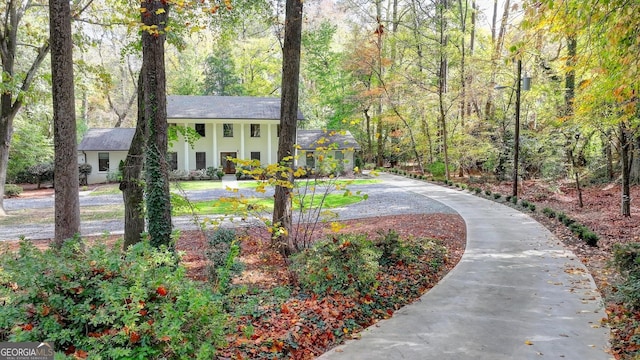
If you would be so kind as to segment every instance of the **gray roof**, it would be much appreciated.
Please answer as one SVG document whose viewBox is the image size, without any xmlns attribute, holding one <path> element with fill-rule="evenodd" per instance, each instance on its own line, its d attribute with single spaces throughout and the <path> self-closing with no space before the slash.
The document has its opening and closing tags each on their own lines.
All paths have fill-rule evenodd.
<svg viewBox="0 0 640 360">
<path fill-rule="evenodd" d="M 352 148 L 357 151 L 361 149 L 358 143 L 349 131 L 337 130 L 297 130 L 297 145 L 304 150 L 310 150 L 315 149 L 320 146 L 327 146 L 330 144 L 336 144 L 339 149 L 348 149 Z"/>
<path fill-rule="evenodd" d="M 167 97 L 167 117 L 170 119 L 247 119 L 276 120 L 280 120 L 280 98 L 253 97 L 245 96 L 200 96 L 172 95 Z M 302 112 L 298 111 L 298 120 L 304 120 Z"/>
<path fill-rule="evenodd" d="M 92 128 L 87 131 L 82 141 L 78 147 L 78 151 L 128 151 L 135 132 L 135 128 L 113 128 L 109 129 L 97 128 Z M 302 130 L 298 130 L 296 143 L 304 150 L 310 150 L 315 149 L 320 146 L 325 146 L 335 143 L 339 149 L 349 149 L 360 150 L 361 148 L 349 131 Z"/>
<path fill-rule="evenodd" d="M 107 129 L 103 128 L 94 128 L 87 131 L 78 147 L 78 151 L 128 151 L 135 132 L 135 128 L 111 128 Z"/>
</svg>

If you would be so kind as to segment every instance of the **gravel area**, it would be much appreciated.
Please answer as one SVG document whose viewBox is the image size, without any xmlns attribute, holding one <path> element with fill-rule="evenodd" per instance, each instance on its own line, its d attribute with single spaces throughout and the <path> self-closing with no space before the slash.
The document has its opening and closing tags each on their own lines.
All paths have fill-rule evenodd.
<svg viewBox="0 0 640 360">
<path fill-rule="evenodd" d="M 454 210 L 439 202 L 428 197 L 418 195 L 410 191 L 394 185 L 393 181 L 381 175 L 382 182 L 377 184 L 350 186 L 349 190 L 354 194 L 359 191 L 368 196 L 367 200 L 344 207 L 331 209 L 333 213 L 337 214 L 339 220 L 344 220 L 391 215 L 422 214 L 442 213 L 447 214 L 456 214 Z M 54 224 L 33 225 L 25 224 L 20 226 L 3 226 L 0 236 L 0 240 L 15 240 L 23 236 L 33 240 L 54 238 Z M 81 224 L 82 234 L 86 236 L 93 236 L 107 233 L 114 234 L 122 234 L 124 227 L 122 220 L 110 220 L 108 221 L 86 221 Z M 32 208 L 53 208 L 54 204 L 53 196 L 41 198 L 17 199 L 5 199 L 5 210 L 10 211 Z M 241 189 L 236 193 L 232 194 L 226 190 L 217 189 L 204 191 L 191 191 L 186 193 L 187 197 L 193 201 L 212 200 L 220 197 L 239 196 L 251 197 L 257 195 L 254 191 L 247 189 Z M 122 195 L 112 195 L 90 196 L 83 194 L 80 199 L 81 206 L 98 206 L 122 204 Z M 174 227 L 183 230 L 195 230 L 199 227 L 194 223 L 194 217 L 173 217 Z M 273 196 L 273 190 L 269 190 L 261 196 Z"/>
</svg>

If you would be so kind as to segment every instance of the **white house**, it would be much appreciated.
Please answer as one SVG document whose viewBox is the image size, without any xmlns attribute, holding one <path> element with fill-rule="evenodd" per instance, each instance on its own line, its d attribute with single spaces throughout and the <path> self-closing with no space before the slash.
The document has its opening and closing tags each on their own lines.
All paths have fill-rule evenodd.
<svg viewBox="0 0 640 360">
<path fill-rule="evenodd" d="M 280 115 L 280 98 L 270 98 L 222 96 L 167 96 L 167 115 L 169 126 L 179 126 L 193 128 L 201 136 L 192 145 L 181 136 L 169 146 L 169 161 L 173 170 L 194 170 L 205 169 L 209 167 L 220 168 L 226 173 L 235 173 L 234 163 L 227 159 L 234 158 L 249 160 L 258 160 L 264 165 L 277 162 L 277 155 Z M 108 174 L 117 172 L 120 160 L 125 160 L 135 129 L 130 128 L 116 128 L 112 129 L 90 129 L 85 135 L 78 148 L 81 157 L 94 169 L 88 178 L 88 183 L 106 182 Z M 336 159 L 344 159 L 344 171 L 353 170 L 354 152 L 361 149 L 350 133 L 335 133 L 318 130 L 297 130 L 297 141 L 299 149 L 305 156 L 297 156 L 296 166 L 317 166 L 308 156 L 319 146 L 326 146 L 327 141 L 337 144 L 330 149 Z M 304 120 L 300 111 L 297 119 Z"/>
</svg>

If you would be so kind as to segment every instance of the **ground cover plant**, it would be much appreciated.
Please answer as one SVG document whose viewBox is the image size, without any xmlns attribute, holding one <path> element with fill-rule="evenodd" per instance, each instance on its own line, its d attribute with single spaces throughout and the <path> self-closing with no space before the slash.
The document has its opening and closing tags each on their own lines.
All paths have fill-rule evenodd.
<svg viewBox="0 0 640 360">
<path fill-rule="evenodd" d="M 211 256 L 206 254 L 212 244 L 229 243 L 231 236 L 219 235 L 220 240 L 211 241 L 215 235 L 199 231 L 184 232 L 178 235 L 176 245 L 181 254 L 181 265 L 160 261 L 165 255 L 150 255 L 137 247 L 143 265 L 155 270 L 147 273 L 145 277 L 125 280 L 121 274 L 113 288 L 101 279 L 103 263 L 119 269 L 132 257 L 118 257 L 116 237 L 93 239 L 85 251 L 87 255 L 68 255 L 79 259 L 76 265 L 64 268 L 66 272 L 78 271 L 78 276 L 68 279 L 72 283 L 62 297 L 71 304 L 71 309 L 89 305 L 80 299 L 92 298 L 97 305 L 100 293 L 111 294 L 115 310 L 109 313 L 104 306 L 96 308 L 105 313 L 105 323 L 88 324 L 91 333 L 74 331 L 74 348 L 66 347 L 69 356 L 82 357 L 102 350 L 112 358 L 129 358 L 135 354 L 148 358 L 175 357 L 167 339 L 150 325 L 159 326 L 158 319 L 148 322 L 156 310 L 163 309 L 163 301 L 175 307 L 172 296 L 192 288 L 204 293 L 192 299 L 196 304 L 182 306 L 173 313 L 176 317 L 200 320 L 201 312 L 188 314 L 192 306 L 207 305 L 217 312 L 208 316 L 216 320 L 216 331 L 210 332 L 217 356 L 236 358 L 312 358 L 345 339 L 356 337 L 358 331 L 382 318 L 388 317 L 403 304 L 410 302 L 430 287 L 458 262 L 464 248 L 464 223 L 457 215 L 432 214 L 381 217 L 343 222 L 338 233 L 326 223 L 315 236 L 330 240 L 334 253 L 352 249 L 352 244 L 362 240 L 370 251 L 380 254 L 372 292 L 333 291 L 315 292 L 300 282 L 277 251 L 270 247 L 269 235 L 265 228 L 246 228 L 235 236 L 240 249 L 236 258 L 242 265 L 242 270 L 230 276 L 228 286 L 220 287 L 210 280 Z M 22 315 L 9 318 L 13 325 L 1 326 L 21 336 L 36 336 L 42 329 L 43 316 L 39 302 L 33 303 L 38 311 L 32 316 L 33 297 L 23 296 Z M 190 332 L 187 324 L 170 317 L 168 321 L 176 339 L 181 337 L 181 331 Z M 22 244 L 33 257 L 47 246 L 47 240 Z M 120 324 L 107 325 L 106 321 L 114 321 L 112 313 L 131 321 L 126 328 Z M 180 354 L 208 354 L 211 348 L 182 349 Z M 48 273 L 35 266 L 34 271 L 52 279 L 61 276 L 59 272 Z M 21 251 L 18 242 L 7 242 L 11 251 Z M 87 274 L 80 295 L 77 288 L 82 274 Z M 123 290 L 127 280 L 137 284 L 128 291 Z M 217 259 L 230 259 L 228 252 L 218 255 Z M 88 347 L 95 343 L 103 344 L 91 352 Z M 97 290 L 93 286 L 101 283 L 105 290 Z M 352 241 L 353 234 L 366 239 Z M 139 298 L 133 296 L 145 297 L 143 308 Z M 188 301 L 178 296 L 175 301 Z M 65 263 L 60 256 L 60 266 Z M 88 319 L 77 321 L 80 325 Z M 107 247 L 93 243 L 112 245 Z"/>
</svg>

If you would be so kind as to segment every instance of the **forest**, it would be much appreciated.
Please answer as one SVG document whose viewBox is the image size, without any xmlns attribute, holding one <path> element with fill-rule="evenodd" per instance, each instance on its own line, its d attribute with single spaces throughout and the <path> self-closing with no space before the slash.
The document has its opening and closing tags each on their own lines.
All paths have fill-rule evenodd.
<svg viewBox="0 0 640 360">
<path fill-rule="evenodd" d="M 525 181 L 560 183 L 574 189 L 581 208 L 583 188 L 608 183 L 619 185 L 619 214 L 628 219 L 636 208 L 630 190 L 640 182 L 640 0 L 314 0 L 304 3 L 294 0 L 147 0 L 134 2 L 115 0 L 9 0 L 0 4 L 0 57 L 2 69 L 0 103 L 0 191 L 5 194 L 12 185 L 33 181 L 33 174 L 54 170 L 59 183 L 75 183 L 75 187 L 56 186 L 56 220 L 56 247 L 73 254 L 62 242 L 73 236 L 79 225 L 77 195 L 78 177 L 75 147 L 89 128 L 137 127 L 145 149 L 132 147 L 120 187 L 130 210 L 129 221 L 141 210 L 140 165 L 135 159 L 144 151 L 146 172 L 145 207 L 152 246 L 161 248 L 171 242 L 171 214 L 166 167 L 166 95 L 239 95 L 281 97 L 290 111 L 298 105 L 306 119 L 296 125 L 306 129 L 350 130 L 362 148 L 355 165 L 361 170 L 394 169 L 447 182 L 467 182 L 474 178 L 513 188 L 510 196 L 517 198 Z M 286 186 L 277 185 L 273 223 L 291 221 L 275 214 L 291 210 L 285 204 L 278 210 L 278 200 L 290 197 Z M 172 263 L 170 252 L 155 253 L 154 264 L 126 264 L 133 280 L 136 267 Z M 617 252 L 618 260 L 632 266 L 635 249 Z M 203 309 L 193 321 L 223 316 L 214 309 Z M 166 288 L 153 284 L 154 298 L 166 296 Z M 97 249 L 86 258 L 95 263 L 101 256 Z M 184 274 L 174 274 L 173 285 L 178 286 Z M 280 248 L 281 256 L 290 256 L 290 248 Z M 127 333 L 129 341 L 135 344 L 137 333 Z M 0 197 L 0 215 L 7 215 Z M 183 291 L 196 292 L 188 283 Z M 115 262 L 118 255 L 109 253 L 108 257 Z M 296 10 L 301 19 L 290 17 Z M 131 224 L 133 230 L 145 225 Z M 640 297 L 631 289 L 634 300 Z"/>
</svg>

